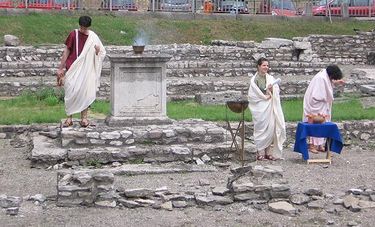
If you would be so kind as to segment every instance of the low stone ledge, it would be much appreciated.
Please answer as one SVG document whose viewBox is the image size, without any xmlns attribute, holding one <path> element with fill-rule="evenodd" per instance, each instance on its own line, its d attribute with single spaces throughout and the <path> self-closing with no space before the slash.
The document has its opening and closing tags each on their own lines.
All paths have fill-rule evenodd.
<svg viewBox="0 0 375 227">
<path fill-rule="evenodd" d="M 236 156 L 234 150 L 230 148 L 230 134 L 216 124 L 212 124 L 215 127 L 207 127 L 211 124 L 201 123 L 198 121 L 196 129 L 189 123 L 187 128 L 182 124 L 169 129 L 149 128 L 145 127 L 141 129 L 125 128 L 105 133 L 96 131 L 96 128 L 86 129 L 76 128 L 78 134 L 82 135 L 81 138 L 75 137 L 68 133 L 70 139 L 76 142 L 74 147 L 60 148 L 58 142 L 58 134 L 54 128 L 55 126 L 32 127 L 28 126 L 16 126 L 13 128 L 10 126 L 0 127 L 4 132 L 0 134 L 2 139 L 13 138 L 15 133 L 20 133 L 21 138 L 30 130 L 55 130 L 53 131 L 43 131 L 34 135 L 33 148 L 31 154 L 32 166 L 41 166 L 52 165 L 68 161 L 78 164 L 85 164 L 88 162 L 107 163 L 114 162 L 136 162 L 140 161 L 148 163 L 182 161 L 187 162 L 208 163 L 219 161 L 233 160 Z M 371 145 L 374 140 L 375 130 L 373 121 L 346 121 L 338 123 L 337 122 L 346 145 L 355 144 L 361 146 L 361 144 Z M 293 146 L 296 127 L 297 123 L 287 123 L 287 146 Z M 251 162 L 255 160 L 255 149 L 254 145 L 246 142 L 245 147 L 246 160 Z M 246 138 L 252 138 L 252 123 L 248 122 L 246 125 Z M 154 143 L 150 143 L 150 138 L 158 142 Z M 193 143 L 189 142 L 188 137 L 195 141 Z M 85 140 L 91 140 L 90 146 Z M 219 137 L 222 142 L 215 142 Z M 127 144 L 123 141 L 132 141 Z"/>
<path fill-rule="evenodd" d="M 57 206 L 74 206 L 81 205 L 92 206 L 96 205 L 101 206 L 107 206 L 104 204 L 111 204 L 116 203 L 116 195 L 113 184 L 114 180 L 114 175 L 108 171 L 102 170 L 82 170 L 78 171 L 72 170 L 68 171 L 67 170 L 63 171 L 59 171 L 57 174 Z"/>
<path fill-rule="evenodd" d="M 89 165 L 96 164 L 100 165 L 117 162 L 126 163 L 138 162 L 149 163 L 185 162 L 189 163 L 206 164 L 217 162 L 224 162 L 238 158 L 234 150 L 226 143 L 196 144 L 162 145 L 140 145 L 120 148 L 116 147 L 95 147 L 73 148 L 67 149 L 56 147 L 52 139 L 47 138 L 43 136 L 35 136 L 34 141 L 35 145 L 31 153 L 32 166 L 36 167 L 40 165 L 44 167 L 54 165 L 58 163 L 69 163 L 72 165 Z M 245 152 L 245 162 L 250 162 L 255 161 L 255 150 L 247 150 Z"/>
<path fill-rule="evenodd" d="M 35 133 L 32 142 L 34 145 L 31 151 L 31 162 L 33 167 L 41 166 L 45 167 L 55 165 L 89 165 L 96 164 L 100 165 L 109 163 L 120 162 L 125 163 L 130 162 L 159 163 L 174 162 L 178 161 L 202 164 L 206 163 L 223 162 L 236 158 L 238 158 L 234 148 L 230 148 L 230 142 L 213 142 L 212 138 L 207 137 L 204 143 L 190 143 L 181 140 L 179 144 L 166 144 L 162 145 L 152 144 L 137 144 L 126 146 L 113 146 L 112 142 L 119 141 L 117 137 L 121 136 L 128 137 L 133 134 L 129 130 L 124 130 L 119 133 L 113 134 L 105 133 L 108 138 L 116 137 L 109 144 L 109 146 L 98 146 L 94 145 L 68 148 L 60 147 L 58 139 L 46 132 Z M 245 161 L 255 161 L 255 153 L 254 146 L 248 145 L 245 151 Z M 221 135 L 223 128 L 216 129 L 207 129 L 211 135 Z M 174 133 L 172 129 L 169 135 L 173 135 L 177 132 L 184 134 L 186 129 L 177 127 Z M 93 131 L 83 134 L 95 138 L 100 136 L 100 133 Z M 206 130 L 196 130 L 195 133 L 202 134 L 206 133 Z M 74 140 L 82 139 L 77 136 Z M 161 132 L 154 135 L 159 134 L 163 134 Z"/>
<path fill-rule="evenodd" d="M 228 101 L 243 100 L 247 100 L 247 96 L 246 98 L 240 91 L 224 91 L 226 92 L 206 93 L 200 93 L 196 94 L 195 99 L 198 103 L 203 104 L 210 104 L 208 105 L 217 104 L 224 104 Z"/>
<path fill-rule="evenodd" d="M 94 145 L 99 147 L 104 146 L 120 147 L 125 146 L 133 146 L 137 144 L 153 144 L 157 145 L 166 144 L 193 143 L 215 143 L 224 141 L 225 130 L 213 122 L 209 122 L 196 119 L 197 120 L 192 120 L 174 121 L 173 124 L 167 125 L 154 125 L 125 127 L 109 127 L 102 122 L 98 122 L 96 127 L 81 128 L 77 125 L 67 128 L 62 128 L 61 133 L 62 147 L 68 147 L 87 146 Z"/>
<path fill-rule="evenodd" d="M 53 140 L 52 140 L 47 137 L 40 135 L 34 135 L 33 138 L 33 148 L 31 152 L 31 165 L 34 166 L 44 166 L 53 165 L 61 162 L 66 160 L 68 154 L 67 150 L 59 147 L 58 147 L 56 143 L 55 145 Z"/>
<path fill-rule="evenodd" d="M 237 201 L 260 200 L 266 200 L 286 198 L 291 194 L 289 188 L 285 183 L 282 188 L 281 185 L 265 187 L 259 184 L 259 177 L 254 188 L 248 189 L 251 191 L 234 191 L 232 186 L 228 185 L 232 188 L 225 188 L 221 189 L 222 195 L 215 193 L 216 190 L 205 187 L 198 187 L 196 191 L 192 192 L 183 192 L 173 193 L 169 191 L 167 187 L 155 189 L 145 188 L 114 188 L 114 174 L 108 169 L 106 170 L 70 170 L 58 171 L 57 176 L 57 206 L 75 206 L 79 205 L 90 206 L 94 206 L 116 207 L 117 203 L 123 206 L 131 208 L 152 206 L 154 208 L 159 209 L 168 208 L 169 211 L 175 207 L 183 207 L 195 205 L 203 206 L 227 205 Z M 234 175 L 235 181 L 243 180 L 254 179 L 253 171 L 256 169 L 263 169 L 255 165 L 247 172 L 239 177 Z M 279 193 L 284 191 L 284 195 Z M 245 182 L 249 184 L 253 182 Z M 169 203 L 168 207 L 165 203 Z M 278 191 L 274 188 L 280 189 Z"/>
<path fill-rule="evenodd" d="M 41 124 L 21 125 L 0 125 L 0 132 L 4 140 L 5 139 L 9 139 L 14 137 L 15 136 L 28 132 L 54 132 L 52 131 L 58 132 L 59 126 L 59 125 L 55 123 L 53 124 Z"/>
</svg>

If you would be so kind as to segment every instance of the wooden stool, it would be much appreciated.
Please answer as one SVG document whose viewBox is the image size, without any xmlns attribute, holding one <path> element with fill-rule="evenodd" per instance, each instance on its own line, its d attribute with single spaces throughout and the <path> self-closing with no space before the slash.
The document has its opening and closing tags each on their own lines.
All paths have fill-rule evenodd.
<svg viewBox="0 0 375 227">
<path fill-rule="evenodd" d="M 326 158 L 324 159 L 309 159 L 307 160 L 307 164 L 316 163 L 327 163 L 331 164 L 332 160 L 332 155 L 330 150 L 331 140 L 332 139 L 328 138 L 327 139 L 325 146 Z"/>
</svg>

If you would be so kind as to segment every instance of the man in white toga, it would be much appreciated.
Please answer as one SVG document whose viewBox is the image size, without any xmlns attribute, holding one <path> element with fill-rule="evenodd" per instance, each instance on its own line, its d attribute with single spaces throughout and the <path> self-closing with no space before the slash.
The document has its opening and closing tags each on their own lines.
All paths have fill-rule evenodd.
<svg viewBox="0 0 375 227">
<path fill-rule="evenodd" d="M 321 115 L 326 116 L 326 121 L 331 121 L 331 117 L 332 105 L 334 99 L 333 92 L 333 88 L 338 85 L 343 85 L 344 81 L 342 80 L 343 76 L 341 71 L 339 67 L 335 65 L 331 65 L 316 74 L 310 82 L 304 96 L 303 107 L 303 121 L 307 123 L 307 115 Z M 311 152 L 316 153 L 319 151 L 324 151 L 324 147 L 325 139 L 323 138 L 309 137 L 309 149 Z"/>
<path fill-rule="evenodd" d="M 81 112 L 81 119 L 80 124 L 82 127 L 86 127 L 90 124 L 87 118 L 88 107 L 95 101 L 97 89 L 99 88 L 99 81 L 101 73 L 103 60 L 106 54 L 105 49 L 98 36 L 92 31 L 88 29 L 91 25 L 91 18 L 87 16 L 81 16 L 79 19 L 80 28 L 71 31 L 65 42 L 65 47 L 57 73 L 57 80 L 58 86 L 64 86 L 65 94 L 65 110 L 68 116 L 62 127 L 68 127 L 73 125 L 72 115 Z"/>
</svg>

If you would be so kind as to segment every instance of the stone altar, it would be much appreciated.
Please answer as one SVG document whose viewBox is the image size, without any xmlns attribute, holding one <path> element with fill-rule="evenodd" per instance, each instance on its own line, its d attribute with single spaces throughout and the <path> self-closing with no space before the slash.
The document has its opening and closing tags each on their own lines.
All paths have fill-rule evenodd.
<svg viewBox="0 0 375 227">
<path fill-rule="evenodd" d="M 107 117 L 106 122 L 109 126 L 128 126 L 137 125 L 160 124 L 168 124 L 172 122 L 166 115 L 166 62 L 170 60 L 171 56 L 161 55 L 150 55 L 137 54 L 128 56 L 122 55 L 109 55 L 111 66 L 111 115 Z"/>
</svg>

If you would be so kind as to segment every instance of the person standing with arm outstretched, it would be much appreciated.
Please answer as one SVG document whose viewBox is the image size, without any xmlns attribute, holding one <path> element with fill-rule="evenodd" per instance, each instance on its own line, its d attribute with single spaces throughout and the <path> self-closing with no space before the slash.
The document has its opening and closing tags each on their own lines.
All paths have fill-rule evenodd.
<svg viewBox="0 0 375 227">
<path fill-rule="evenodd" d="M 73 125 L 72 115 L 76 113 L 81 113 L 81 119 L 80 124 L 83 128 L 91 125 L 87 118 L 88 108 L 96 100 L 96 93 L 100 85 L 99 81 L 102 68 L 102 64 L 106 54 L 105 48 L 97 35 L 88 28 L 91 26 L 91 18 L 87 16 L 81 16 L 79 19 L 80 28 L 71 31 L 65 42 L 65 46 L 58 70 L 57 71 L 57 82 L 58 86 L 64 86 L 65 94 L 65 110 L 68 116 L 63 125 L 63 127 L 68 127 Z"/>
</svg>

